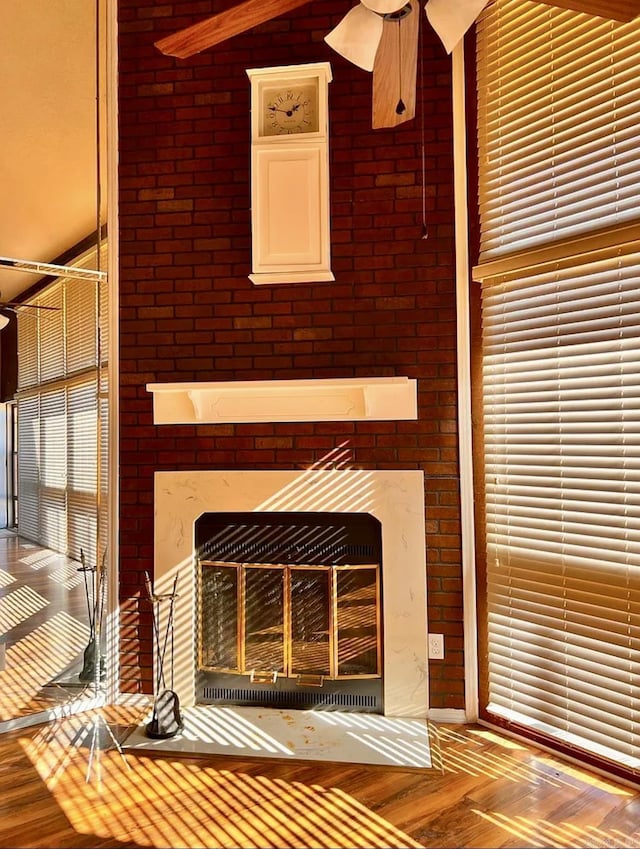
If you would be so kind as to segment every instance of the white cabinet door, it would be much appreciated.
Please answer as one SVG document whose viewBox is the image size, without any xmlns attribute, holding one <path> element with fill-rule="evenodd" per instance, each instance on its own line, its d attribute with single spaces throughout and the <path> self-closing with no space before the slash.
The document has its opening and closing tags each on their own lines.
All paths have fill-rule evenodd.
<svg viewBox="0 0 640 849">
<path fill-rule="evenodd" d="M 252 150 L 252 178 L 253 260 L 251 280 L 255 283 L 317 282 L 335 279 L 330 269 L 328 164 L 326 142 L 309 142 L 293 146 L 290 141 L 286 144 L 255 145 Z"/>
</svg>

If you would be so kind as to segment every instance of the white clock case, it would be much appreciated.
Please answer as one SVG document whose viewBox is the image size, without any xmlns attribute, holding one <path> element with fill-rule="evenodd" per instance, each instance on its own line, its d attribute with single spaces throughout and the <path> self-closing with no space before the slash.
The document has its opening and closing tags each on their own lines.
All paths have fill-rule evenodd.
<svg viewBox="0 0 640 849">
<path fill-rule="evenodd" d="M 328 145 L 328 85 L 332 78 L 330 63 L 318 63 L 247 70 L 251 85 L 251 201 L 252 223 L 252 273 L 248 276 L 256 284 L 270 284 L 331 281 L 335 279 L 330 267 L 329 152 Z M 316 81 L 318 89 L 318 131 L 283 135 L 260 135 L 264 89 Z"/>
</svg>

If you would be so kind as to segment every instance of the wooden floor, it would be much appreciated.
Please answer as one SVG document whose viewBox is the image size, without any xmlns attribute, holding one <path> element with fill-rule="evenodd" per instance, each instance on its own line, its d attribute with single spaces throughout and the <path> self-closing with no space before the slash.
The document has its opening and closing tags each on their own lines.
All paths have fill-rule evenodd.
<svg viewBox="0 0 640 849">
<path fill-rule="evenodd" d="M 431 728 L 435 768 L 426 770 L 208 757 L 185 757 L 124 753 L 114 744 L 141 716 L 130 708 L 110 708 L 108 713 L 95 712 L 0 735 L 0 847 L 184 847 L 333 847 L 535 847 L 640 847 L 640 796 L 637 791 L 621 786 L 480 727 L 440 726 Z"/>
<path fill-rule="evenodd" d="M 631 790 L 480 727 L 429 726 L 434 767 L 428 770 L 336 764 L 150 754 L 119 749 L 118 742 L 145 717 L 148 708 L 112 707 L 102 712 L 65 716 L 50 723 L 0 733 L 0 847 L 83 847 L 206 847 L 295 849 L 432 847 L 640 847 L 640 791 Z M 67 679 L 74 676 L 88 636 L 86 594 L 76 564 L 9 534 L 0 534 L 0 630 L 5 640 L 4 669 L 0 669 L 0 720 L 23 718 L 56 704 L 61 711 L 76 691 Z"/>
<path fill-rule="evenodd" d="M 0 640 L 2 644 L 2 661 L 0 665 L 0 723 L 31 715 L 65 704 L 88 688 L 79 681 L 84 651 L 90 637 L 88 596 L 93 603 L 91 580 L 92 576 L 79 571 L 80 564 L 63 555 L 29 542 L 10 531 L 0 529 Z"/>
</svg>

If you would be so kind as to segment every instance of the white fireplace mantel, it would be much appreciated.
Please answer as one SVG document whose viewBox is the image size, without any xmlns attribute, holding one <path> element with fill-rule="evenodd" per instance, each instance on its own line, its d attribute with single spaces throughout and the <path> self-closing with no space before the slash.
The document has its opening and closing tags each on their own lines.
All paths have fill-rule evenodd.
<svg viewBox="0 0 640 849">
<path fill-rule="evenodd" d="M 293 471 L 194 470 L 155 472 L 154 592 L 160 596 L 170 594 L 178 577 L 174 625 L 174 646 L 173 685 L 184 705 L 193 705 L 195 697 L 196 582 L 195 577 L 195 520 L 205 512 L 337 512 L 368 513 L 381 522 L 382 548 L 384 670 L 383 678 L 385 716 L 424 718 L 428 710 L 427 608 L 424 479 L 422 471 L 315 470 Z"/>
<path fill-rule="evenodd" d="M 146 389 L 153 394 L 154 424 L 179 424 L 383 420 L 415 420 L 417 416 L 417 381 L 400 375 L 399 377 L 251 381 L 158 383 L 147 384 Z"/>
</svg>

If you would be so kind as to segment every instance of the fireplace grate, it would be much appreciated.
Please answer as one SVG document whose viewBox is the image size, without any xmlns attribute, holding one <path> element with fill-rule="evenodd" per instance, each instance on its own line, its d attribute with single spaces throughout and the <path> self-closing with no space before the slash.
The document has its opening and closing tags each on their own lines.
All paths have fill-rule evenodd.
<svg viewBox="0 0 640 849">
<path fill-rule="evenodd" d="M 195 521 L 195 552 L 198 565 L 198 633 L 196 649 L 196 702 L 367 713 L 383 713 L 382 600 L 381 574 L 382 538 L 380 521 L 368 513 L 277 512 L 206 512 Z M 253 671 L 276 671 L 277 681 L 270 682 L 244 678 Z M 302 683 L 305 677 L 325 679 L 321 687 Z"/>
<path fill-rule="evenodd" d="M 376 696 L 347 693 L 312 693 L 300 691 L 290 691 L 243 688 L 204 687 L 203 692 L 203 701 L 207 703 L 266 706 L 285 706 L 291 708 L 330 708 L 351 709 L 362 711 L 379 712 L 380 707 Z"/>
</svg>

